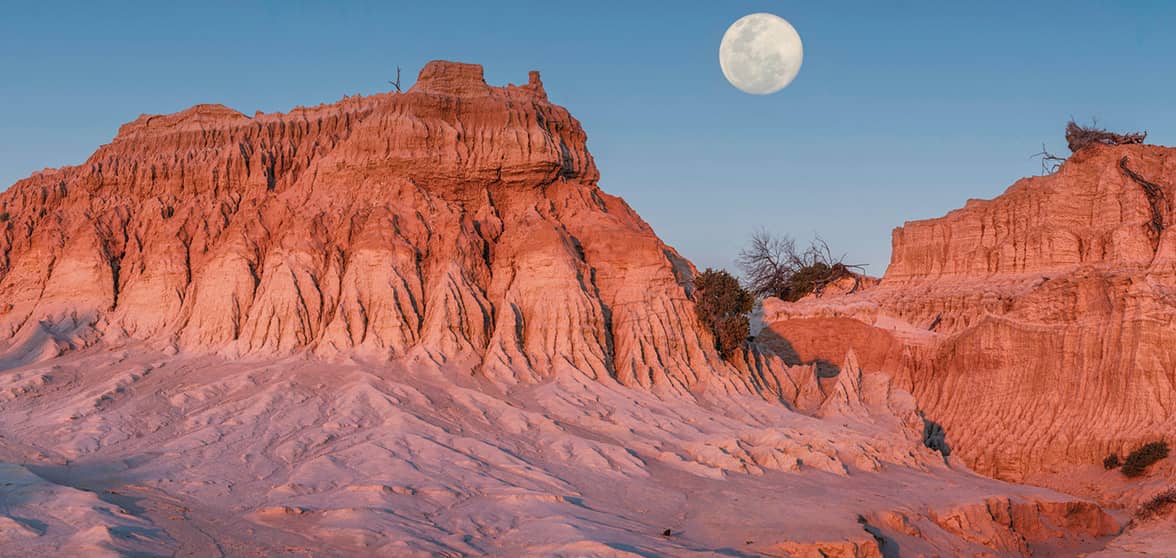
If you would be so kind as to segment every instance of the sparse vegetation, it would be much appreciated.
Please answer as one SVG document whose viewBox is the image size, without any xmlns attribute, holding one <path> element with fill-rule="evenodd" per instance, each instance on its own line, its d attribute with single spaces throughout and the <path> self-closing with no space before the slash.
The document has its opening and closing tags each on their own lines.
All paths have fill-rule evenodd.
<svg viewBox="0 0 1176 558">
<path fill-rule="evenodd" d="M 724 358 L 729 358 L 734 351 L 750 337 L 750 324 L 747 316 L 730 316 L 720 320 L 715 326 L 716 346 Z"/>
<path fill-rule="evenodd" d="M 1170 205 L 1166 199 L 1163 188 L 1157 184 L 1148 180 L 1128 167 L 1128 159 L 1125 155 L 1119 162 L 1120 168 L 1126 176 L 1140 185 L 1149 202 L 1152 216 L 1150 223 L 1150 227 L 1153 239 L 1153 249 L 1158 248 L 1158 238 L 1164 228 L 1163 214 L 1165 208 Z"/>
<path fill-rule="evenodd" d="M 754 299 L 746 290 L 741 287 L 738 280 L 725 270 L 714 270 L 709 268 L 694 278 L 696 313 L 703 324 L 708 327 L 715 339 L 716 348 L 724 358 L 728 358 L 750 335 L 750 325 L 747 314 L 752 310 Z"/>
<path fill-rule="evenodd" d="M 758 298 L 772 296 L 788 301 L 795 301 L 811 293 L 820 294 L 827 285 L 846 277 L 853 277 L 855 290 L 863 266 L 845 264 L 842 257 L 834 257 L 827 243 L 818 237 L 806 248 L 800 250 L 792 237 L 777 237 L 766 231 L 753 233 L 749 246 L 739 254 L 738 264 L 745 275 L 750 292 Z"/>
<path fill-rule="evenodd" d="M 1169 447 L 1166 441 L 1150 442 L 1142 446 L 1129 454 L 1124 461 L 1121 470 L 1124 475 L 1128 477 L 1137 477 L 1142 475 L 1149 466 L 1167 457 L 1169 453 Z"/>
<path fill-rule="evenodd" d="M 1030 156 L 1040 158 L 1041 164 L 1041 175 L 1051 174 L 1059 169 L 1062 164 L 1066 161 L 1065 157 L 1055 155 L 1048 151 L 1043 142 L 1041 151 Z"/>
<path fill-rule="evenodd" d="M 0 212 L 0 222 L 7 222 L 10 218 L 10 214 L 6 211 L 4 212 Z"/>
<path fill-rule="evenodd" d="M 1071 120 L 1067 123 L 1065 135 L 1069 149 L 1075 153 L 1082 149 L 1092 145 L 1112 145 L 1141 144 L 1146 138 L 1148 132 L 1139 132 L 1124 134 L 1113 133 L 1097 127 L 1097 121 L 1088 126 L 1078 125 L 1075 121 Z"/>
<path fill-rule="evenodd" d="M 1105 470 L 1111 470 L 1119 467 L 1122 463 L 1120 458 L 1117 453 L 1110 453 L 1103 461 L 1103 465 Z"/>
<path fill-rule="evenodd" d="M 946 439 L 946 430 L 941 424 L 923 417 L 924 423 L 923 443 L 927 448 L 940 453 L 945 459 L 951 455 L 951 448 Z"/>
<path fill-rule="evenodd" d="M 396 79 L 393 81 L 389 80 L 389 84 L 393 86 L 398 93 L 401 92 L 401 68 L 397 65 L 396 72 Z"/>
<path fill-rule="evenodd" d="M 1176 486 L 1172 486 L 1157 494 L 1139 507 L 1134 514 L 1135 519 L 1140 520 L 1146 520 L 1165 515 L 1176 503 Z"/>
<path fill-rule="evenodd" d="M 1137 132 L 1124 134 L 1114 133 L 1098 127 L 1097 121 L 1093 121 L 1089 126 L 1078 125 L 1072 118 L 1067 124 L 1065 131 L 1065 137 L 1070 151 L 1074 153 L 1093 145 L 1116 145 L 1139 144 L 1143 143 L 1147 136 L 1147 132 Z M 1042 166 L 1042 174 L 1050 174 L 1058 170 L 1067 159 L 1049 152 L 1043 143 L 1041 152 L 1037 153 L 1032 156 L 1040 158 Z"/>
</svg>

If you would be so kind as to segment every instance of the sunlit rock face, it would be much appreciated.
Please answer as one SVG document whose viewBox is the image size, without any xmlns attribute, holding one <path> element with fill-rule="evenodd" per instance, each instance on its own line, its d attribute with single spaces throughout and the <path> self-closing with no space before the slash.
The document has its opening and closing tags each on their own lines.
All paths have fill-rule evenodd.
<svg viewBox="0 0 1176 558">
<path fill-rule="evenodd" d="M 439 361 L 473 358 L 491 375 L 544 376 L 565 368 L 639 385 L 688 386 L 718 369 L 727 372 L 696 325 L 687 287 L 693 269 L 620 199 L 601 192 L 583 128 L 565 109 L 549 102 L 537 72 L 523 86 L 489 87 L 478 65 L 438 62 L 427 64 L 410 92 L 359 98 L 278 114 L 249 117 L 222 106 L 200 105 L 173 115 L 139 117 L 80 166 L 46 171 L 16 184 L 0 197 L 0 210 L 9 214 L 0 231 L 0 337 L 40 352 L 42 341 L 78 345 L 111 333 L 175 344 L 180 350 L 249 355 L 363 350 L 392 359 L 412 354 Z"/>
<path fill-rule="evenodd" d="M 894 230 L 892 261 L 880 285 L 858 293 L 805 300 L 793 305 L 771 300 L 765 306 L 769 330 L 796 353 L 793 360 L 838 359 L 853 347 L 866 369 L 890 371 L 901 385 L 912 390 L 929 416 L 942 423 L 957 454 L 979 471 L 1011 480 L 1098 464 L 1111 452 L 1121 452 L 1171 433 L 1176 423 L 1176 232 L 1172 201 L 1176 196 L 1176 150 L 1154 146 L 1095 146 L 1078 152 L 1053 175 L 1023 179 L 992 201 L 973 200 L 942 218 L 911 222 Z M 1159 188 L 1150 191 L 1139 179 Z"/>
<path fill-rule="evenodd" d="M 481 66 L 434 61 L 409 90 L 251 118 L 221 106 L 201 105 L 173 115 L 139 117 L 81 166 L 41 172 L 0 194 L 0 538 L 4 555 L 269 555 L 283 551 L 319 556 L 711 556 L 722 554 L 889 556 L 896 547 L 913 555 L 1070 555 L 1105 545 L 1120 524 L 1097 504 L 1057 492 L 980 478 L 953 458 L 909 391 L 878 370 L 897 369 L 902 384 L 925 390 L 902 365 L 919 353 L 872 323 L 827 338 L 840 348 L 828 362 L 796 363 L 808 346 L 765 334 L 724 362 L 694 315 L 691 264 L 666 245 L 621 199 L 602 193 L 583 129 L 566 110 L 549 102 L 537 72 L 522 86 L 492 87 L 483 80 Z"/>
</svg>

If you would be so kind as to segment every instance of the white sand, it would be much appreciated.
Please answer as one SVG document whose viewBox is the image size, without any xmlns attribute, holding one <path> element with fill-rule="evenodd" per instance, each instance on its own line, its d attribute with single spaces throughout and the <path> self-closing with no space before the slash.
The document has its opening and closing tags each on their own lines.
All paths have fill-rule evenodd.
<svg viewBox="0 0 1176 558">
<path fill-rule="evenodd" d="M 482 379 L 456 363 L 450 368 L 294 358 L 271 362 L 163 355 L 137 346 L 111 349 L 101 346 L 0 372 L 0 462 L 0 532 L 5 556 L 45 556 L 82 547 L 132 555 L 227 556 L 269 555 L 277 551 L 316 556 L 387 555 L 741 556 L 784 555 L 781 544 L 874 540 L 858 520 L 897 510 L 917 526 L 918 536 L 883 527 L 881 532 L 907 556 L 920 552 L 971 555 L 992 549 L 949 533 L 929 518 L 935 512 L 982 504 L 990 496 L 1053 501 L 1069 498 L 1043 489 L 1013 486 L 977 476 L 927 450 L 885 405 L 873 405 L 865 416 L 814 418 L 757 398 L 707 395 L 663 399 L 644 391 L 568 374 L 544 384 L 507 388 Z M 1086 539 L 1057 542 L 1067 549 L 1101 547 Z"/>
</svg>

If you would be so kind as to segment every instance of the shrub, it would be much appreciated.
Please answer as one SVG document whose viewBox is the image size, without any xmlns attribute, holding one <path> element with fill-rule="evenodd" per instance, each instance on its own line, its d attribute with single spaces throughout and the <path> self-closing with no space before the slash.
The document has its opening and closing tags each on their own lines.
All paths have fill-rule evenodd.
<svg viewBox="0 0 1176 558">
<path fill-rule="evenodd" d="M 1158 461 L 1167 457 L 1169 452 L 1169 445 L 1164 441 L 1159 441 L 1146 444 L 1137 449 L 1127 456 L 1121 469 L 1122 473 L 1128 477 L 1136 477 L 1142 475 L 1150 465 Z"/>
<path fill-rule="evenodd" d="M 1110 453 L 1103 461 L 1104 469 L 1109 470 L 1117 468 L 1122 464 L 1120 458 L 1117 453 Z"/>
<path fill-rule="evenodd" d="M 946 439 L 946 430 L 942 425 L 934 421 L 929 420 L 924 417 L 924 425 L 923 442 L 926 447 L 941 454 L 945 459 L 951 455 L 951 448 Z"/>
<path fill-rule="evenodd" d="M 752 235 L 749 246 L 740 252 L 738 264 L 747 278 L 750 291 L 757 297 L 776 297 L 786 301 L 795 301 L 811 293 L 820 294 L 826 285 L 845 277 L 853 277 L 856 284 L 861 266 L 845 264 L 841 258 L 834 257 L 828 245 L 818 237 L 807 248 L 799 249 L 791 237 L 777 237 L 765 231 L 759 231 Z"/>
<path fill-rule="evenodd" d="M 1176 485 L 1159 493 L 1140 506 L 1135 513 L 1135 518 L 1139 520 L 1146 520 L 1164 515 L 1173 505 L 1176 505 Z"/>
<path fill-rule="evenodd" d="M 0 222 L 5 222 L 9 220 L 10 218 L 10 214 L 6 211 L 4 212 L 0 212 Z"/>
<path fill-rule="evenodd" d="M 724 270 L 715 270 L 708 268 L 694 279 L 696 311 L 698 317 L 714 336 L 716 348 L 724 358 L 729 357 L 739 345 L 746 340 L 750 332 L 750 325 L 746 314 L 752 310 L 754 299 L 748 292 L 741 287 L 737 279 Z"/>
<path fill-rule="evenodd" d="M 730 356 L 734 349 L 742 344 L 750 335 L 750 324 L 747 316 L 729 316 L 719 320 L 715 327 L 714 334 L 716 337 L 716 346 L 724 358 Z"/>
<path fill-rule="evenodd" d="M 1072 153 L 1092 145 L 1112 145 L 1141 144 L 1146 138 L 1147 132 L 1139 132 L 1124 134 L 1113 133 L 1099 127 L 1095 124 L 1088 126 L 1082 126 L 1071 120 L 1067 125 L 1065 132 L 1065 138 Z"/>
</svg>

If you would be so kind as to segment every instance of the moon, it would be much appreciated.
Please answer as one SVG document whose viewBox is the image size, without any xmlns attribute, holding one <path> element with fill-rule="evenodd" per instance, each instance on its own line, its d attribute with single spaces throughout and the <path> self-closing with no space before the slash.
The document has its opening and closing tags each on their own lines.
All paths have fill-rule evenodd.
<svg viewBox="0 0 1176 558">
<path fill-rule="evenodd" d="M 749 94 L 766 95 L 779 91 L 791 83 L 797 75 L 803 62 L 803 46 L 800 35 L 790 23 L 781 17 L 768 13 L 753 13 L 740 18 L 728 28 L 722 39 L 719 51 L 720 66 L 727 80 L 735 87 Z"/>
</svg>

